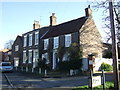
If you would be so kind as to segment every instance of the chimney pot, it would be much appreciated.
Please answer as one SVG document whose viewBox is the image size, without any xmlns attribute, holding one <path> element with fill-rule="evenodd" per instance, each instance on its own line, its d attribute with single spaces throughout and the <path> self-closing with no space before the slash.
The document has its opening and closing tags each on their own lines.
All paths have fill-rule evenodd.
<svg viewBox="0 0 120 90">
<path fill-rule="evenodd" d="M 55 13 L 52 13 L 52 16 L 50 16 L 50 26 L 52 26 L 56 25 L 56 18 Z"/>
<path fill-rule="evenodd" d="M 37 29 L 41 27 L 40 26 L 39 21 L 34 20 L 33 29 Z"/>
<path fill-rule="evenodd" d="M 88 5 L 88 8 L 85 8 L 85 13 L 87 17 L 92 18 L 92 11 L 90 7 L 90 5 Z"/>
</svg>

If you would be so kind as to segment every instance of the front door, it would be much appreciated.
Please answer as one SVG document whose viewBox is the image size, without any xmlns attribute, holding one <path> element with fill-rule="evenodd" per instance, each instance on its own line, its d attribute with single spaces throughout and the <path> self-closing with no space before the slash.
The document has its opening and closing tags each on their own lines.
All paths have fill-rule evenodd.
<svg viewBox="0 0 120 90">
<path fill-rule="evenodd" d="M 38 50 L 34 50 L 33 53 L 33 67 L 34 69 L 37 65 L 38 61 Z"/>
<path fill-rule="evenodd" d="M 53 52 L 53 65 L 52 69 L 57 69 L 58 67 L 58 63 L 59 61 L 58 56 L 56 52 Z"/>
</svg>

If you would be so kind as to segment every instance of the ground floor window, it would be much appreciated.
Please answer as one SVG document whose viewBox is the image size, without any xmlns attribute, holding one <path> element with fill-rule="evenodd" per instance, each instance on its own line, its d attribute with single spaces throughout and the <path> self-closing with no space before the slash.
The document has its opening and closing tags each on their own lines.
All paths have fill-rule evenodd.
<svg viewBox="0 0 120 90">
<path fill-rule="evenodd" d="M 19 58 L 17 57 L 15 58 L 14 59 L 14 67 L 18 67 L 19 65 Z"/>
<path fill-rule="evenodd" d="M 42 53 L 42 61 L 45 57 L 46 61 L 46 64 L 49 64 L 50 63 L 48 53 L 44 53 L 43 55 Z"/>
<path fill-rule="evenodd" d="M 32 63 L 32 50 L 29 50 L 28 57 L 28 63 Z"/>
<path fill-rule="evenodd" d="M 26 55 L 26 51 L 23 51 L 23 63 L 26 63 L 27 56 Z"/>
</svg>

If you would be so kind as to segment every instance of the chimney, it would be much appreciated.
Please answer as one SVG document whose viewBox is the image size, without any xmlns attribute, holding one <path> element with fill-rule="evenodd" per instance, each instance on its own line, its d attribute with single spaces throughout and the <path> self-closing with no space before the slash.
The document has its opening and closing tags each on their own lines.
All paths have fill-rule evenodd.
<svg viewBox="0 0 120 90">
<path fill-rule="evenodd" d="M 92 8 L 91 10 L 90 6 L 89 4 L 87 9 L 86 7 L 85 10 L 86 17 L 92 18 Z"/>
<path fill-rule="evenodd" d="M 40 26 L 39 21 L 34 20 L 33 29 L 37 29 L 41 27 Z"/>
<path fill-rule="evenodd" d="M 56 25 L 56 18 L 55 13 L 52 13 L 52 16 L 50 16 L 50 26 L 52 26 Z"/>
</svg>

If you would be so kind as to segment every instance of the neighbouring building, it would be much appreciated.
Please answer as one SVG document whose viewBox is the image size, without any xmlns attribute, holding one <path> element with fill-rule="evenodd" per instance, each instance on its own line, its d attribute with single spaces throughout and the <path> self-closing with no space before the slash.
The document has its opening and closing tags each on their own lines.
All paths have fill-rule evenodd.
<svg viewBox="0 0 120 90">
<path fill-rule="evenodd" d="M 17 36 L 15 41 L 14 42 L 12 46 L 12 58 L 14 67 L 17 67 L 22 65 L 22 53 L 23 49 L 22 46 L 23 48 L 22 44 L 23 46 L 23 41 L 21 36 Z"/>
<path fill-rule="evenodd" d="M 0 50 L 0 62 L 2 62 L 6 61 L 6 53 L 10 50 L 6 49 L 2 49 L 4 50 Z"/>
<path fill-rule="evenodd" d="M 46 63 L 50 65 L 51 69 L 56 69 L 58 65 L 59 59 L 57 55 L 57 48 L 64 46 L 65 47 L 69 47 L 72 43 L 76 43 L 80 45 L 82 47 L 83 51 L 83 58 L 88 58 L 88 55 L 93 53 L 96 54 L 96 57 L 102 57 L 102 52 L 103 50 L 102 45 L 101 36 L 97 28 L 93 19 L 92 18 L 92 11 L 90 7 L 89 5 L 88 8 L 85 9 L 85 16 L 79 18 L 66 22 L 62 23 L 57 25 L 57 18 L 53 12 L 51 17 L 50 15 L 50 25 L 45 27 L 40 27 L 40 25 L 38 21 L 34 21 L 33 28 L 33 30 L 25 33 L 20 37 L 17 37 L 17 38 L 14 43 L 12 48 L 12 52 L 14 60 L 15 62 L 17 59 L 20 64 L 19 66 L 23 68 L 29 67 L 28 68 L 29 71 L 31 68 L 35 68 L 37 67 L 37 63 L 44 58 L 46 58 Z M 63 61 L 66 60 L 67 56 L 67 54 L 65 54 L 63 60 Z M 17 51 L 16 49 L 17 47 Z"/>
</svg>

